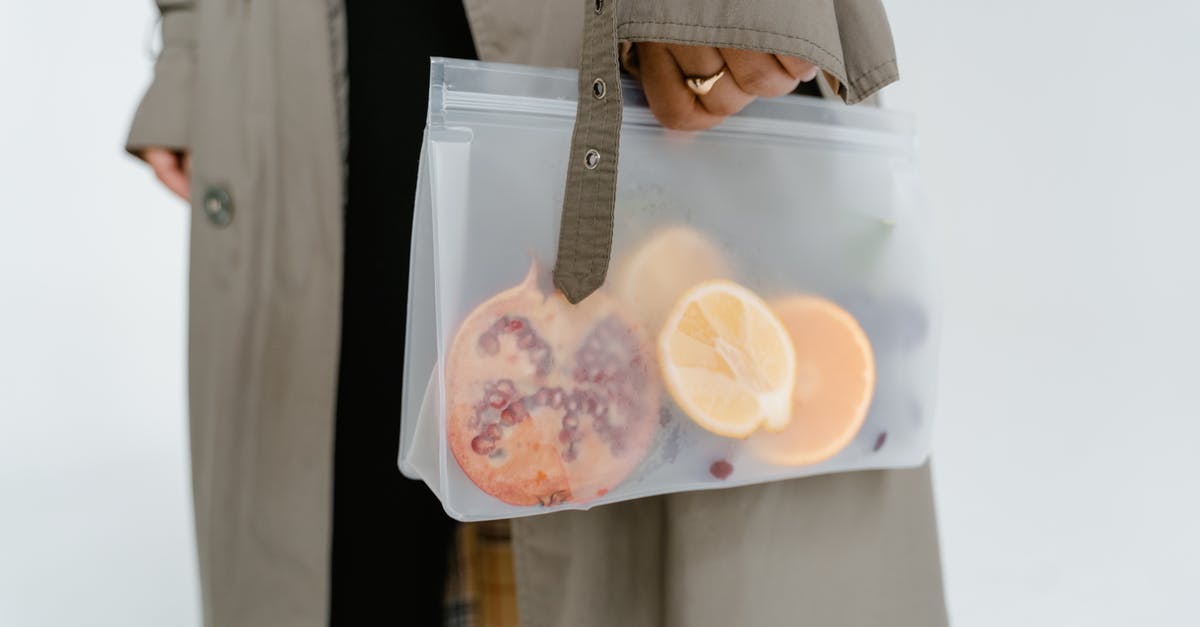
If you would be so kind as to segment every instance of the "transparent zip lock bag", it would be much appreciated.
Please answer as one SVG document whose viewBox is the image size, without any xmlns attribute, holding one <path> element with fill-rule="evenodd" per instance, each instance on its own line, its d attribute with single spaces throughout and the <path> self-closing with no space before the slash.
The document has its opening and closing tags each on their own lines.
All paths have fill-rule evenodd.
<svg viewBox="0 0 1200 627">
<path fill-rule="evenodd" d="M 757 101 L 713 129 L 696 134 L 664 130 L 654 119 L 636 83 L 627 81 L 610 267 L 603 287 L 574 305 L 552 286 L 577 88 L 576 72 L 434 58 L 428 120 L 422 151 L 412 242 L 399 466 L 406 476 L 424 481 L 459 521 L 511 518 L 683 491 L 716 489 L 837 472 L 918 466 L 928 457 L 931 440 L 940 310 L 934 280 L 932 229 L 915 172 L 913 122 L 902 114 L 796 96 Z"/>
</svg>

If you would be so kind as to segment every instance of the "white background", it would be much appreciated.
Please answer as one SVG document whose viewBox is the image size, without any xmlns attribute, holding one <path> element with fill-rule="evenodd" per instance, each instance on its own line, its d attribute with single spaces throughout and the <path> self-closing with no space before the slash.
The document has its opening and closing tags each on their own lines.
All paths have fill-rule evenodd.
<svg viewBox="0 0 1200 627">
<path fill-rule="evenodd" d="M 929 198 L 940 220 L 947 316 L 935 470 L 950 612 L 956 626 L 1108 626 L 1193 624 L 1198 613 L 1193 596 L 1200 580 L 1199 493 L 1200 355 L 1200 199 L 1200 87 L 1192 77 L 1200 60 L 1200 4 L 1189 2 L 913 0 L 890 3 L 904 80 L 887 91 L 889 105 L 917 112 Z M 184 413 L 185 209 L 120 150 L 126 124 L 150 73 L 146 53 L 152 10 L 149 1 L 3 2 L 0 9 L 0 441 L 0 626 L 197 626 L 198 602 L 191 530 Z"/>
<path fill-rule="evenodd" d="M 148 79 L 153 4 L 148 0 L 0 1 L 0 351 L 0 627 L 191 627 L 199 624 L 184 416 L 186 208 L 154 184 L 154 179 L 122 151 L 124 129 Z"/>
</svg>

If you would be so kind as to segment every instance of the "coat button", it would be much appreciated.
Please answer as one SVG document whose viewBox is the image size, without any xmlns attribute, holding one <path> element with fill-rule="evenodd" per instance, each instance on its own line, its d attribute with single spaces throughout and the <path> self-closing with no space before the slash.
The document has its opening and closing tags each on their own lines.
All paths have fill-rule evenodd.
<svg viewBox="0 0 1200 627">
<path fill-rule="evenodd" d="M 218 227 L 224 227 L 231 223 L 233 215 L 233 205 L 229 193 L 221 187 L 211 187 L 206 190 L 202 200 L 202 209 L 210 223 Z"/>
</svg>

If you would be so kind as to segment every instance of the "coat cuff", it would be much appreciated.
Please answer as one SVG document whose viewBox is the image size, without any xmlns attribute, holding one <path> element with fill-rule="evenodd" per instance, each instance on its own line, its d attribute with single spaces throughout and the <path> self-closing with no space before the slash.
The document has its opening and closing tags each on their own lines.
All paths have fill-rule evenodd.
<svg viewBox="0 0 1200 627">
<path fill-rule="evenodd" d="M 125 147 L 128 152 L 140 158 L 146 148 L 156 146 L 183 151 L 190 147 L 191 109 L 194 85 L 195 63 L 195 42 L 191 10 L 164 10 L 162 22 L 163 47 L 155 63 L 153 79 L 135 113 Z"/>
<path fill-rule="evenodd" d="M 689 45 L 741 48 L 802 58 L 821 68 L 832 80 L 839 96 L 849 104 L 858 103 L 899 78 L 893 39 L 884 9 L 879 0 L 799 0 L 788 5 L 791 11 L 748 11 L 741 0 L 709 0 L 699 12 L 693 0 L 664 0 L 656 3 L 625 2 L 618 28 L 618 38 L 629 41 L 651 41 Z"/>
</svg>

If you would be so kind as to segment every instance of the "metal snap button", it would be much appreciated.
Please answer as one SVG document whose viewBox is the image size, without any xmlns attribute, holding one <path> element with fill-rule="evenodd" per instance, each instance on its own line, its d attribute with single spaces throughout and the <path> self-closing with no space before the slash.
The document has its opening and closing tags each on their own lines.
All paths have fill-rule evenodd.
<svg viewBox="0 0 1200 627">
<path fill-rule="evenodd" d="M 587 169 L 592 170 L 598 166 L 601 156 L 597 150 L 593 149 L 589 149 L 585 154 L 585 160 L 584 164 Z"/>
<path fill-rule="evenodd" d="M 597 78 L 593 81 L 592 88 L 592 93 L 595 98 L 599 100 L 604 98 L 606 94 L 606 83 L 601 78 Z"/>
<path fill-rule="evenodd" d="M 218 227 L 228 226 L 232 221 L 233 213 L 233 205 L 229 193 L 221 187 L 208 187 L 202 199 L 201 208 L 211 224 Z"/>
</svg>

